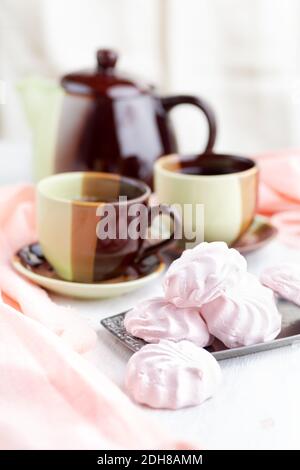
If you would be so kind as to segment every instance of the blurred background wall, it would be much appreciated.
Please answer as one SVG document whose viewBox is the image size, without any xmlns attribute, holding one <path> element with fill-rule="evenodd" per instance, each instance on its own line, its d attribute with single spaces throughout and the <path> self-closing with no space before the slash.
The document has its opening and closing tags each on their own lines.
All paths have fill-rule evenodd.
<svg viewBox="0 0 300 470">
<path fill-rule="evenodd" d="M 5 103 L 0 105 L 0 139 L 23 142 L 29 134 L 15 88 L 17 81 L 24 76 L 33 74 L 56 78 L 65 72 L 94 64 L 94 54 L 96 49 L 104 46 L 116 48 L 120 55 L 119 67 L 156 84 L 162 93 L 190 93 L 197 94 L 209 101 L 216 112 L 219 128 L 217 146 L 219 150 L 251 154 L 273 149 L 300 146 L 300 2 L 295 0 L 72 0 L 0 0 L 0 80 L 5 84 Z M 197 110 L 185 108 L 173 111 L 182 149 L 186 151 L 200 150 L 206 127 L 200 125 Z"/>
</svg>

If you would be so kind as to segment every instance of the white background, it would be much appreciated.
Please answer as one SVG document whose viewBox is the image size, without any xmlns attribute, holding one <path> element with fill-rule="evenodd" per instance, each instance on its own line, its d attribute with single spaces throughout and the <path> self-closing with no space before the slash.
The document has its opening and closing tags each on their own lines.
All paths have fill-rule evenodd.
<svg viewBox="0 0 300 470">
<path fill-rule="evenodd" d="M 120 68 L 157 84 L 163 93 L 194 93 L 207 99 L 215 109 L 219 124 L 218 149 L 248 154 L 286 147 L 294 147 L 300 145 L 300 2 L 295 0 L 192 0 L 27 0 L 0 0 L 0 80 L 5 80 L 7 87 L 6 105 L 0 105 L 0 136 L 24 141 L 29 135 L 14 87 L 20 78 L 33 74 L 56 78 L 65 72 L 94 64 L 94 54 L 96 49 L 103 46 L 116 48 L 120 54 Z M 199 151 L 204 139 L 205 127 L 196 110 L 186 109 L 174 112 L 183 150 Z"/>
</svg>

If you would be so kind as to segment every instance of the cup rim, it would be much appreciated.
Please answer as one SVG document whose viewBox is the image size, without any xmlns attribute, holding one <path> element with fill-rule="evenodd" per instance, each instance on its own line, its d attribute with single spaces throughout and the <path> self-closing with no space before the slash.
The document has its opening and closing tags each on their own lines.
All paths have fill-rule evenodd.
<svg viewBox="0 0 300 470">
<path fill-rule="evenodd" d="M 115 181 L 122 181 L 144 191 L 140 196 L 124 201 L 118 201 L 108 202 L 105 204 L 114 205 L 125 205 L 142 202 L 148 199 L 151 194 L 151 190 L 149 186 L 141 180 L 113 173 L 109 173 L 92 171 L 75 171 L 71 172 L 66 172 L 50 175 L 40 180 L 37 184 L 37 193 L 41 194 L 45 197 L 54 201 L 64 203 L 72 203 L 78 205 L 97 207 L 104 202 L 99 201 L 89 201 L 73 200 L 70 198 L 66 198 L 57 196 L 53 196 L 45 193 L 43 187 L 48 181 L 53 179 L 60 180 L 76 178 L 81 175 L 87 175 L 94 178 L 105 179 L 109 179 Z"/>
<path fill-rule="evenodd" d="M 199 179 L 204 180 L 221 179 L 230 178 L 238 176 L 247 176 L 253 173 L 258 173 L 258 166 L 255 160 L 250 158 L 238 155 L 229 154 L 214 152 L 209 153 L 201 155 L 211 155 L 228 157 L 234 160 L 237 159 L 247 161 L 253 165 L 252 167 L 246 169 L 241 171 L 223 174 L 202 175 L 188 174 L 170 170 L 164 167 L 164 163 L 173 161 L 178 163 L 182 160 L 192 158 L 199 154 L 180 154 L 176 153 L 172 154 L 164 155 L 155 162 L 154 169 L 164 175 L 176 179 L 185 179 L 191 181 Z"/>
</svg>

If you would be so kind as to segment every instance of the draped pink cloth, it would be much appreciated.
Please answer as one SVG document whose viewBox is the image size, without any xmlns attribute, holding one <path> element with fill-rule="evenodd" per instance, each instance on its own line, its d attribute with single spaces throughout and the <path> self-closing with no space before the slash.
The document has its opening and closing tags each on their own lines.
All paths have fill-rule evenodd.
<svg viewBox="0 0 300 470">
<path fill-rule="evenodd" d="M 188 444 L 178 442 L 144 416 L 114 384 L 51 332 L 38 323 L 17 312 L 0 299 L 0 449 L 178 449 L 191 448 Z"/>
<path fill-rule="evenodd" d="M 77 353 L 86 351 L 94 345 L 95 333 L 73 311 L 56 305 L 44 290 L 28 282 L 16 273 L 10 265 L 11 256 L 21 246 L 36 240 L 34 191 L 31 186 L 0 188 L 0 449 L 177 449 L 192 448 L 189 444 L 178 442 L 151 421 L 109 380 Z"/>
<path fill-rule="evenodd" d="M 300 150 L 286 150 L 260 155 L 255 157 L 259 164 L 260 170 L 259 209 L 260 213 L 271 217 L 271 221 L 279 230 L 279 239 L 289 245 L 296 248 L 300 247 Z"/>
<path fill-rule="evenodd" d="M 0 188 L 0 290 L 20 305 L 20 311 L 43 324 L 66 341 L 75 351 L 84 352 L 93 347 L 96 339 L 96 334 L 72 309 L 56 305 L 44 290 L 29 282 L 15 272 L 11 266 L 11 258 L 17 250 L 26 244 L 36 241 L 35 212 L 35 195 L 34 188 L 27 184 Z"/>
</svg>

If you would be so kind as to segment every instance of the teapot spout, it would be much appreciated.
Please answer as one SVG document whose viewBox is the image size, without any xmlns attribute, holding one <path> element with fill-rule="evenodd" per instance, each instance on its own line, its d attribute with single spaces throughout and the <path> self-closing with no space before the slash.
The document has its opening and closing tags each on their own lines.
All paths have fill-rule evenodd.
<svg viewBox="0 0 300 470">
<path fill-rule="evenodd" d="M 30 125 L 34 126 L 37 119 L 41 119 L 41 117 L 47 115 L 55 109 L 62 96 L 63 92 L 62 88 L 54 81 L 32 76 L 21 80 L 17 85 L 17 87 L 25 113 Z"/>
<path fill-rule="evenodd" d="M 34 77 L 24 78 L 17 86 L 26 117 L 32 132 L 33 154 L 33 169 L 35 181 L 53 173 L 55 147 L 56 143 L 56 136 L 64 93 L 62 87 L 55 82 L 45 79 Z"/>
</svg>

